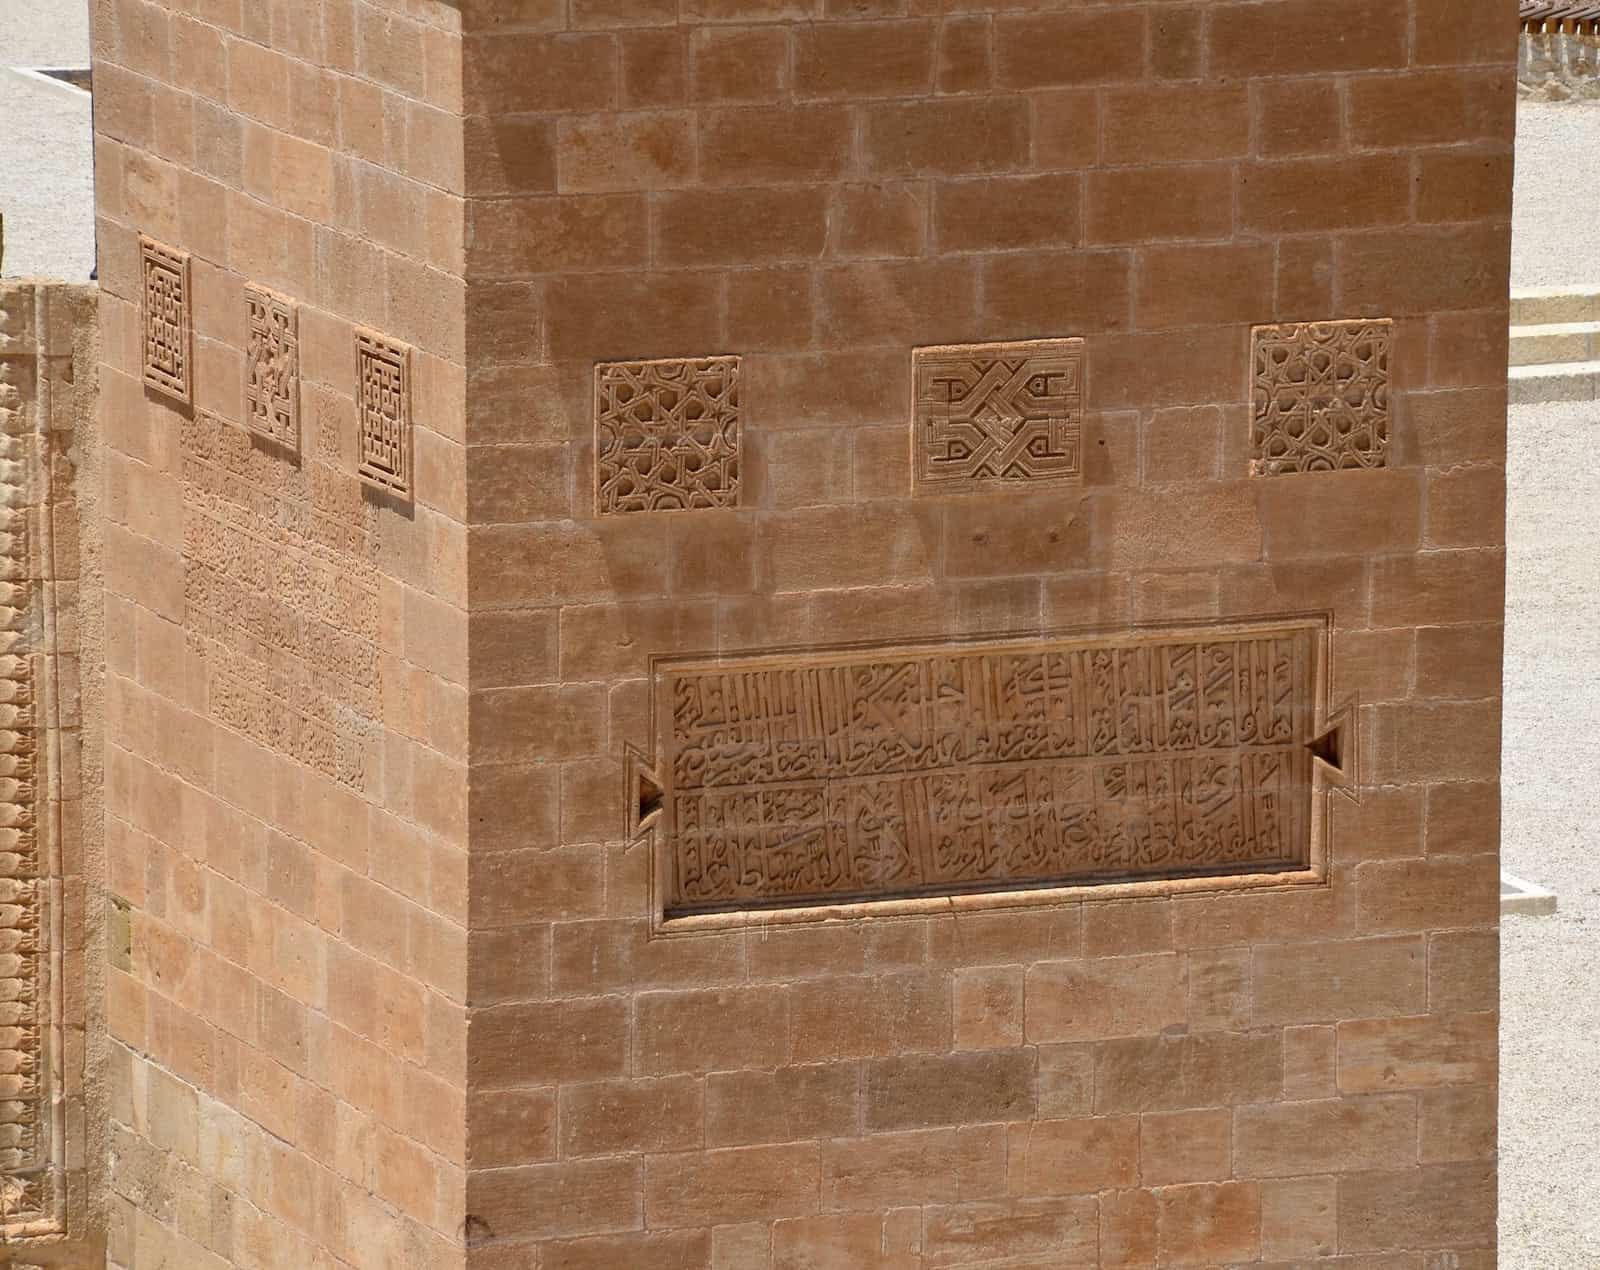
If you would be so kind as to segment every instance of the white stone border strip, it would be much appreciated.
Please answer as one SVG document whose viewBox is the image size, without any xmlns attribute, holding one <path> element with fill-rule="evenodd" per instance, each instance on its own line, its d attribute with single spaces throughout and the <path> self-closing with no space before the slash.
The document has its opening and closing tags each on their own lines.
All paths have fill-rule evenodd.
<svg viewBox="0 0 1600 1270">
<path fill-rule="evenodd" d="M 1500 878 L 1500 911 L 1502 915 L 1547 916 L 1556 913 L 1558 901 L 1555 893 L 1503 871 Z"/>
</svg>

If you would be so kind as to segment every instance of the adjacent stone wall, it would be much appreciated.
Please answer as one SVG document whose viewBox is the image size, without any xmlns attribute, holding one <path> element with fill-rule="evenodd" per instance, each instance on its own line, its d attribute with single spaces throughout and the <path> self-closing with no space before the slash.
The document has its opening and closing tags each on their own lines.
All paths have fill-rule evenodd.
<svg viewBox="0 0 1600 1270">
<path fill-rule="evenodd" d="M 105 354 L 100 413 L 106 457 L 107 879 L 123 941 L 111 968 L 110 1264 L 123 1267 L 459 1267 L 465 1159 L 466 715 L 460 64 L 457 6 L 433 0 L 182 3 L 105 0 L 94 8 L 98 225 Z M 402 458 L 415 483 L 392 479 Z"/>
<path fill-rule="evenodd" d="M 1594 21 L 1557 22 L 1551 21 L 1524 26 L 1520 44 L 1518 70 L 1519 97 L 1539 101 L 1588 101 L 1600 99 L 1600 31 Z"/>
<path fill-rule="evenodd" d="M 103 974 L 100 803 L 101 692 L 94 668 L 102 645 L 98 587 L 98 457 L 93 417 L 98 359 L 96 293 L 92 287 L 10 280 L 0 284 L 0 589 L 0 1009 L 0 1247 L 0 1265 L 102 1266 L 105 1121 Z"/>
<path fill-rule="evenodd" d="M 468 5 L 466 38 L 471 835 L 468 1260 L 473 1267 L 779 1268 L 998 1265 L 1491 1266 L 1495 1239 L 1496 878 L 1506 312 L 1515 28 L 1491 0 L 986 6 L 574 0 L 569 6 Z M 1327 641 L 1304 684 L 1274 639 L 1224 650 L 1224 631 L 1306 617 Z M 1279 803 L 1239 744 L 1272 735 L 1295 764 Z"/>
</svg>

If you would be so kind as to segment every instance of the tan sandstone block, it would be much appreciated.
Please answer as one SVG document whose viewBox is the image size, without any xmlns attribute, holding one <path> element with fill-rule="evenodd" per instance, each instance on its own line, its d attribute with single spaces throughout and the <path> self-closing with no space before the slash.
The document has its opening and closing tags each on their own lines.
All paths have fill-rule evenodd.
<svg viewBox="0 0 1600 1270">
<path fill-rule="evenodd" d="M 1338 1080 L 1341 1091 L 1349 1093 L 1424 1088 L 1445 1085 L 1494 1084 L 1498 1073 L 1498 1019 L 1494 1013 L 1443 1016 L 1431 1015 L 1410 1018 L 1359 1020 L 1339 1024 Z"/>
<path fill-rule="evenodd" d="M 1090 962 L 1039 963 L 1027 969 L 1025 992 L 1025 1022 L 1029 1042 L 1081 1040 L 1133 1035 L 1183 1022 L 1186 1016 L 1185 968 L 1182 959 L 1172 953 L 1134 957 L 1106 958 Z"/>
<path fill-rule="evenodd" d="M 809 1215 L 817 1209 L 821 1161 L 816 1144 L 737 1148 L 655 1156 L 646 1159 L 643 1193 L 646 1218 L 651 1227 L 699 1227 L 732 1221 Z"/>
<path fill-rule="evenodd" d="M 1166 1262 L 1213 1262 L 1253 1260 L 1259 1256 L 1261 1237 L 1261 1193 L 1257 1183 L 1230 1182 L 1221 1184 L 1171 1187 L 1160 1191 L 1160 1239 L 1161 1259 Z"/>
<path fill-rule="evenodd" d="M 1147 1113 L 1140 1118 L 1139 1145 L 1139 1180 L 1146 1186 L 1225 1180 L 1231 1176 L 1231 1139 L 1232 1115 L 1226 1108 L 1158 1113 Z"/>
<path fill-rule="evenodd" d="M 1412 1162 L 1416 1154 L 1417 1110 L 1414 1097 L 1398 1094 L 1308 1102 L 1268 1104 L 1238 1108 L 1235 1114 L 1235 1161 L 1239 1174 L 1254 1177 L 1278 1177 L 1392 1167 Z"/>
<path fill-rule="evenodd" d="M 1008 1189 L 1011 1194 L 1028 1196 L 1077 1194 L 1134 1186 L 1139 1180 L 1140 1124 L 1134 1117 L 1102 1117 L 1090 1119 L 1041 1120 L 1011 1127 L 1008 1154 Z"/>
</svg>

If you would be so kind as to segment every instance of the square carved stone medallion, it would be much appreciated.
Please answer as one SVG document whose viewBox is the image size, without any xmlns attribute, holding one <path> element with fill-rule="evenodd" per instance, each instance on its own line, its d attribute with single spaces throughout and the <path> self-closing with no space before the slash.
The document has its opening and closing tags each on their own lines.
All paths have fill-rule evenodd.
<svg viewBox="0 0 1600 1270">
<path fill-rule="evenodd" d="M 1354 320 L 1257 326 L 1252 329 L 1253 359 L 1252 472 L 1258 476 L 1386 466 L 1390 416 L 1388 371 L 1393 323 L 1388 319 Z"/>
<path fill-rule="evenodd" d="M 918 495 L 1033 489 L 1081 482 L 1081 431 L 1084 385 L 1084 341 L 1075 338 L 993 344 L 926 347 L 913 350 L 913 489 Z"/>
<path fill-rule="evenodd" d="M 740 503 L 742 447 L 739 356 L 715 356 L 598 364 L 595 369 L 596 513 L 605 515 L 630 512 L 735 507 Z"/>
<path fill-rule="evenodd" d="M 299 408 L 298 307 L 293 301 L 255 284 L 245 285 L 247 332 L 244 375 L 244 418 L 249 431 L 292 450 L 298 449 L 300 431 Z"/>
<path fill-rule="evenodd" d="M 182 404 L 193 405 L 191 286 L 190 255 L 141 235 L 141 316 L 143 381 L 147 387 Z"/>
<path fill-rule="evenodd" d="M 369 330 L 358 328 L 355 333 L 357 357 L 358 473 L 364 482 L 393 494 L 410 496 L 412 475 L 412 420 L 409 347 Z"/>
</svg>

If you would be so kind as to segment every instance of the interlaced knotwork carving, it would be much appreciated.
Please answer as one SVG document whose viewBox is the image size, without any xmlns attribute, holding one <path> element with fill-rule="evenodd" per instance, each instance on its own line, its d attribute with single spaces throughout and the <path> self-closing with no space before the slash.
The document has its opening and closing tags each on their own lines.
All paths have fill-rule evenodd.
<svg viewBox="0 0 1600 1270">
<path fill-rule="evenodd" d="M 670 874 L 665 880 L 667 913 L 1172 877 L 1195 877 L 1306 868 L 1310 855 L 1312 756 L 1322 624 L 1311 620 L 1107 640 L 1067 639 L 912 650 L 828 652 L 663 665 L 657 669 L 657 749 Z"/>
<path fill-rule="evenodd" d="M 1252 440 L 1253 472 L 1263 475 L 1386 466 L 1389 423 L 1389 357 L 1392 323 L 1387 318 L 1319 323 L 1295 323 L 1253 327 L 1253 401 Z"/>
<path fill-rule="evenodd" d="M 292 300 L 251 283 L 244 288 L 248 322 L 244 377 L 244 413 L 250 431 L 292 450 L 298 450 L 300 426 L 299 411 L 298 307 Z"/>
<path fill-rule="evenodd" d="M 143 352 L 143 376 L 145 385 L 186 405 L 193 403 L 190 255 L 141 235 L 141 313 Z"/>
<path fill-rule="evenodd" d="M 738 506 L 741 472 L 740 358 L 734 356 L 598 364 L 595 373 L 596 513 L 600 514 Z"/>
<path fill-rule="evenodd" d="M 913 351 L 914 382 L 913 467 L 915 490 L 927 494 L 1027 488 L 1076 483 L 1081 479 L 1081 417 L 1083 397 L 1083 342 L 1080 338 L 998 344 L 920 348 Z"/>
<path fill-rule="evenodd" d="M 372 331 L 357 328 L 355 335 L 357 353 L 358 471 L 363 480 L 376 487 L 398 495 L 410 496 L 412 472 L 412 422 L 409 348 Z"/>
</svg>

